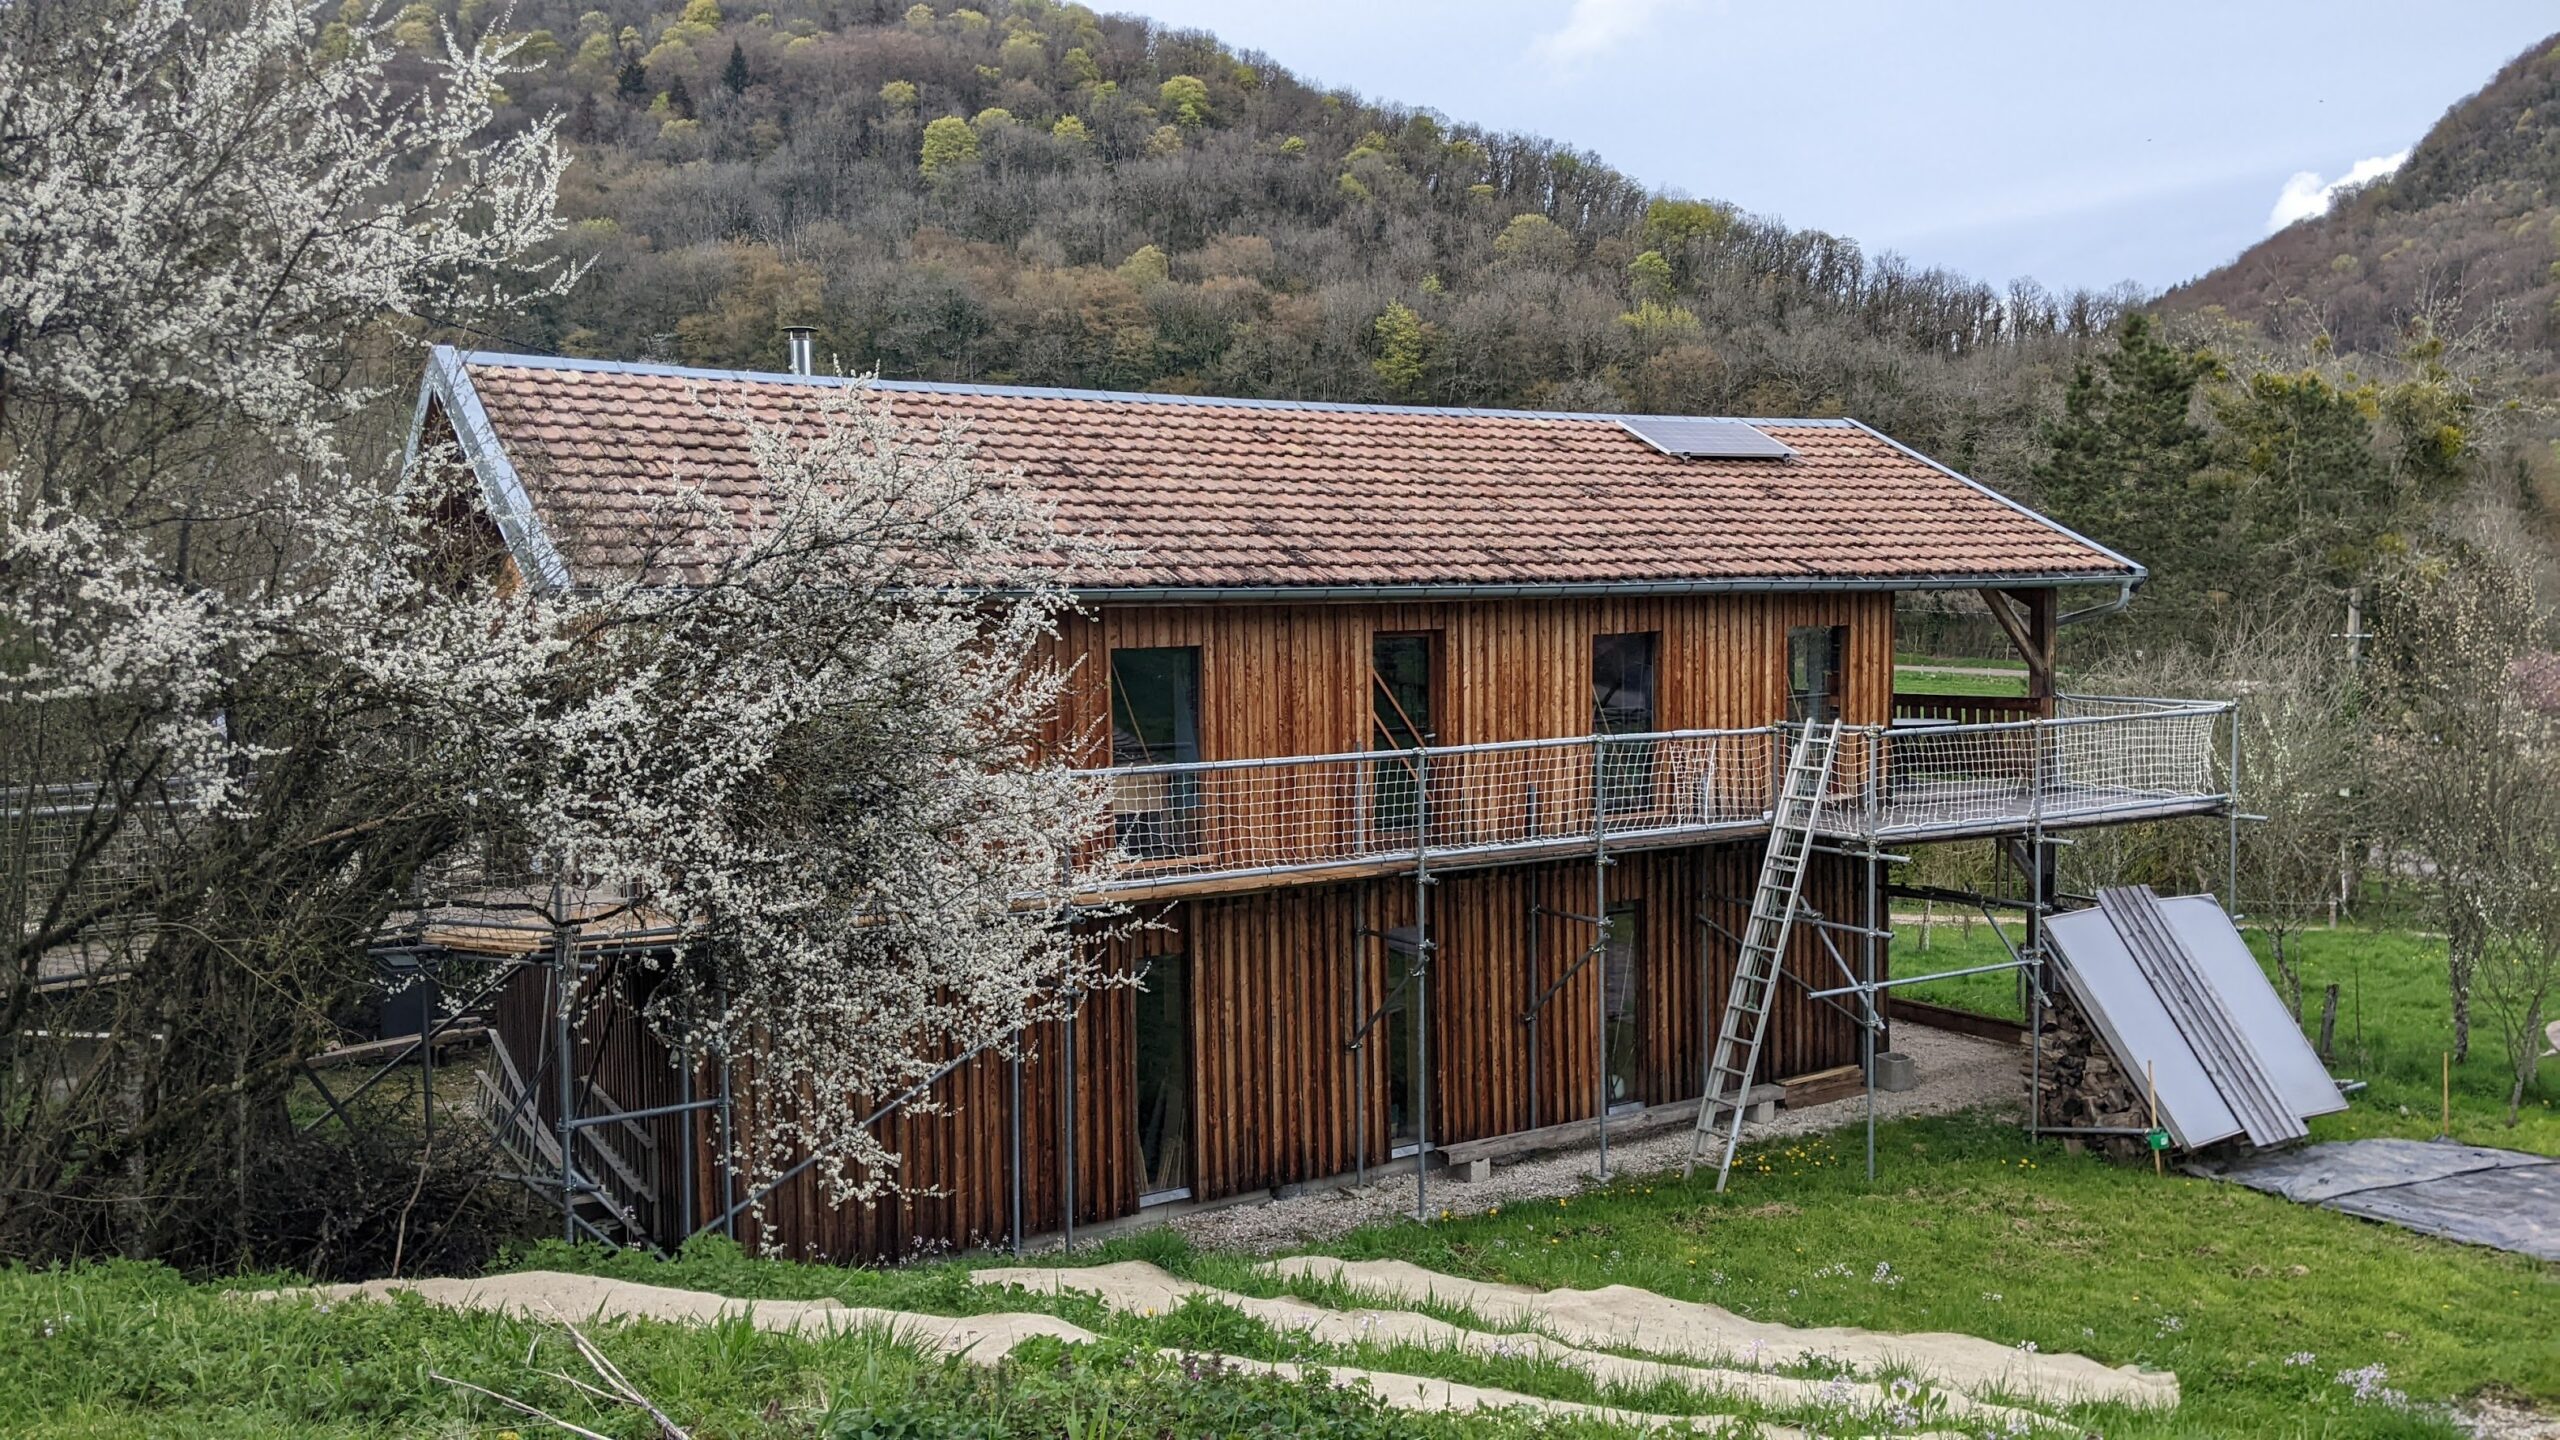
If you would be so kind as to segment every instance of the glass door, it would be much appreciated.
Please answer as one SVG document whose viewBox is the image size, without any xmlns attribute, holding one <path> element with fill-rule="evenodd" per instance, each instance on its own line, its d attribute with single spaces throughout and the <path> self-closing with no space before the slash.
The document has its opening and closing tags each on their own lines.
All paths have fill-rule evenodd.
<svg viewBox="0 0 2560 1440">
<path fill-rule="evenodd" d="M 1605 916 L 1603 988 L 1606 1093 L 1610 1110 L 1642 1108 L 1643 1051 L 1641 1018 L 1643 931 L 1641 902 L 1611 903 Z"/>
<path fill-rule="evenodd" d="M 1407 1150 L 1419 1142 L 1421 1093 L 1419 1079 L 1422 1073 L 1421 1032 L 1415 997 L 1415 937 L 1412 929 L 1400 927 L 1387 936 L 1387 995 L 1377 1028 L 1386 1051 L 1386 1109 L 1390 1151 Z"/>
<path fill-rule="evenodd" d="M 1141 1204 L 1187 1197 L 1189 1191 L 1190 1086 L 1191 1054 L 1186 958 L 1175 954 L 1152 960 L 1135 998 L 1135 1116 L 1142 1169 L 1140 1188 Z"/>
</svg>

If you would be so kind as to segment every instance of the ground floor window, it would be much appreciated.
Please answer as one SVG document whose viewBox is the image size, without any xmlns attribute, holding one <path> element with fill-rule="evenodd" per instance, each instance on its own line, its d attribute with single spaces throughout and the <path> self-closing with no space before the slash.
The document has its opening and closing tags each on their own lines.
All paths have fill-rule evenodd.
<svg viewBox="0 0 2560 1440">
<path fill-rule="evenodd" d="M 1643 918 L 1641 901 L 1622 901 L 1609 905 L 1605 919 L 1603 966 L 1606 1095 L 1611 1109 L 1642 1105 L 1642 1048 L 1641 1003 L 1642 994 Z"/>
<path fill-rule="evenodd" d="M 1189 1162 L 1191 1050 L 1186 958 L 1175 954 L 1152 959 L 1135 1000 L 1135 1115 L 1141 1168 L 1140 1199 L 1171 1199 L 1187 1195 L 1190 1182 Z"/>
</svg>

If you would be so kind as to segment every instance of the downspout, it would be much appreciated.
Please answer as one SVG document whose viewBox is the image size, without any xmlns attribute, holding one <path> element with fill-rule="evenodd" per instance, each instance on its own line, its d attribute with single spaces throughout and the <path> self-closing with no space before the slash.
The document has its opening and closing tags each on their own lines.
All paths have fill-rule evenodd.
<svg viewBox="0 0 2560 1440">
<path fill-rule="evenodd" d="M 2054 623 L 2058 629 L 2086 620 L 2100 618 L 2122 612 L 2128 608 L 2136 589 L 2148 579 L 2147 569 L 2138 569 L 2135 574 L 2120 582 L 2118 594 L 2110 601 L 2060 614 Z"/>
</svg>

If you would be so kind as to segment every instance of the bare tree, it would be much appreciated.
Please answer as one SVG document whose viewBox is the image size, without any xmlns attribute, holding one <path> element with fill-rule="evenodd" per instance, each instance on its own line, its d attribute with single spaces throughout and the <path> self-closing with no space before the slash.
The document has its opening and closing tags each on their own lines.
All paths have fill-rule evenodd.
<svg viewBox="0 0 2560 1440">
<path fill-rule="evenodd" d="M 2496 1005 L 2535 1008 L 2549 981 L 2529 983 L 2527 958 L 2537 953 L 2554 819 L 2560 816 L 2560 729 L 2520 668 L 2547 643 L 2551 624 L 2527 577 L 2502 560 L 2469 546 L 2450 545 L 2410 562 L 2384 589 L 2372 681 L 2380 816 L 2397 861 L 2424 886 L 2446 935 L 2456 1059 L 2468 1056 L 2475 990 L 2485 962 L 2499 967 Z M 2518 1059 L 2521 1084 L 2531 1078 L 2530 1061 Z"/>
<path fill-rule="evenodd" d="M 2236 698 L 2245 807 L 2255 816 L 2239 830 L 2240 893 L 2228 901 L 2264 934 L 2292 1009 L 2302 1012 L 2302 981 L 2294 946 L 2302 929 L 2327 918 L 2340 886 L 2341 859 L 2363 834 L 2365 798 L 2363 719 L 2357 677 L 2323 615 L 2298 612 L 2226 626 L 2207 651 L 2171 650 L 2144 660 L 2121 658 L 2095 681 L 2104 689 L 2175 695 L 2226 695 Z M 2223 839 L 2191 824 L 2172 824 L 2096 839 L 2097 863 L 2125 865 L 2175 883 L 2220 887 Z M 2125 854 L 2106 850 L 2115 842 L 2134 848 Z"/>
</svg>

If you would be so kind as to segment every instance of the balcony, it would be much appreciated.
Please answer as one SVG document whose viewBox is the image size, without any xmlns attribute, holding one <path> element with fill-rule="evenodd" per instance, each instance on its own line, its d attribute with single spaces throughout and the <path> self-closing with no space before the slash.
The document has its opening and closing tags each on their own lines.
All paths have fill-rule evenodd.
<svg viewBox="0 0 2560 1440">
<path fill-rule="evenodd" d="M 1087 772 L 1105 791 L 1112 821 L 1098 847 L 1103 891 L 1119 898 L 1169 897 L 1405 873 L 1419 866 L 1458 868 L 1752 837 L 1763 833 L 1794 731 L 1784 725 L 1128 767 Z M 2033 701 L 1899 695 L 1895 723 L 1845 730 L 1819 827 L 1836 841 L 1905 843 L 2219 812 L 2229 804 L 2226 702 L 2076 696 L 2057 699 L 2051 717 L 2007 718 Z"/>
</svg>

